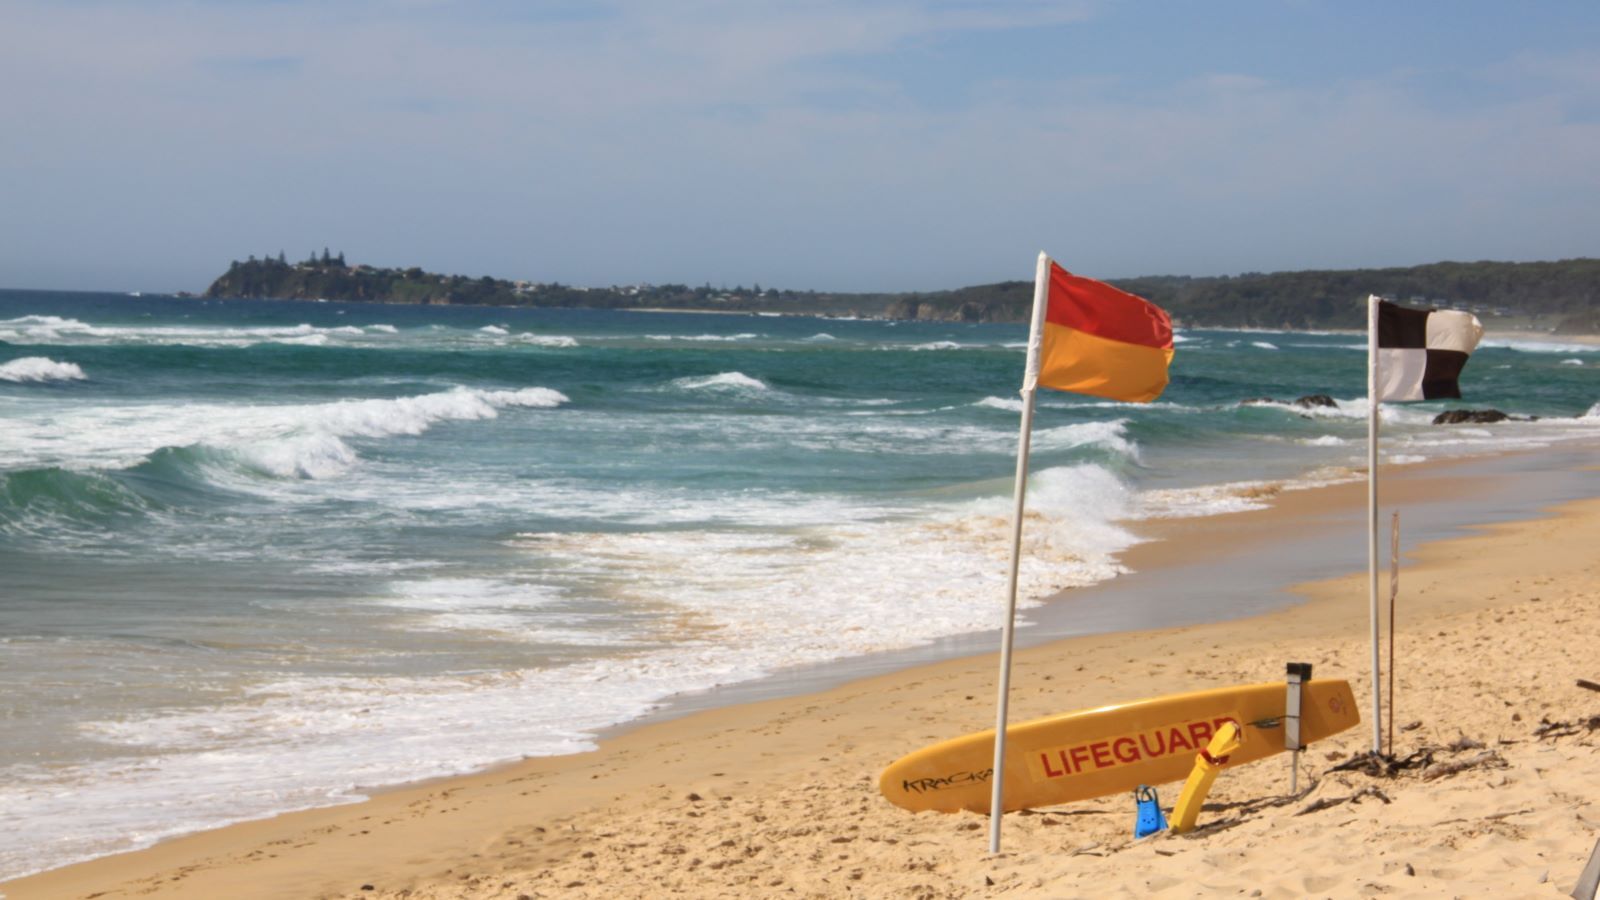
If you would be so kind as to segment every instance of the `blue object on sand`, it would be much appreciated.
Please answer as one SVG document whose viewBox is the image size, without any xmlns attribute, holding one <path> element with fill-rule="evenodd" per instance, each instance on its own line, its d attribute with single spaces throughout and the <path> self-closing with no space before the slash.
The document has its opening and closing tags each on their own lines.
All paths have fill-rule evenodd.
<svg viewBox="0 0 1600 900">
<path fill-rule="evenodd" d="M 1134 791 L 1137 807 L 1134 835 L 1136 839 L 1146 837 L 1167 828 L 1167 823 L 1160 807 L 1158 795 L 1154 789 L 1148 786 L 1142 785 Z"/>
</svg>

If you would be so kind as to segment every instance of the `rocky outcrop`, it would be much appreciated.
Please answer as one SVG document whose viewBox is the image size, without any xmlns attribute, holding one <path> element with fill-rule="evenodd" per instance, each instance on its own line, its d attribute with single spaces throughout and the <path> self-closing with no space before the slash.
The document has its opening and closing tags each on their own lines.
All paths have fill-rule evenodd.
<svg viewBox="0 0 1600 900">
<path fill-rule="evenodd" d="M 1324 394 L 1303 395 L 1292 402 L 1295 405 L 1304 408 L 1324 407 L 1335 408 L 1339 405 L 1331 396 Z"/>
<path fill-rule="evenodd" d="M 1432 424 L 1436 425 L 1459 424 L 1490 424 L 1510 420 L 1520 420 L 1515 417 L 1495 409 L 1474 410 L 1462 409 L 1444 411 L 1432 419 Z"/>
<path fill-rule="evenodd" d="M 1299 397 L 1292 401 L 1283 401 L 1288 405 L 1292 405 L 1307 409 L 1321 407 L 1337 408 L 1338 402 L 1328 394 L 1312 394 Z M 1269 397 L 1255 397 L 1240 401 L 1242 405 L 1250 405 L 1273 404 L 1281 402 Z"/>
</svg>

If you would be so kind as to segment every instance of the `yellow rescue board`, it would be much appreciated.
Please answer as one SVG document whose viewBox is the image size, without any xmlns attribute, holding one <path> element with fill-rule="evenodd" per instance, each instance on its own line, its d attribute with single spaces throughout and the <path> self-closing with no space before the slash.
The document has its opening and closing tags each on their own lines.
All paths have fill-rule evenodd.
<svg viewBox="0 0 1600 900">
<path fill-rule="evenodd" d="M 1223 688 L 1163 697 L 1042 718 L 1008 726 L 1004 803 L 1007 811 L 1076 801 L 1184 779 L 1193 767 L 1196 756 L 1223 722 L 1234 721 L 1242 727 L 1243 744 L 1228 757 L 1229 768 L 1284 751 L 1285 683 L 1277 682 Z M 880 791 L 894 804 L 913 811 L 990 811 L 995 730 L 991 729 L 929 746 L 894 762 L 880 776 Z M 1360 723 L 1359 713 L 1348 682 L 1330 679 L 1307 681 L 1302 688 L 1301 744 L 1333 735 Z"/>
</svg>

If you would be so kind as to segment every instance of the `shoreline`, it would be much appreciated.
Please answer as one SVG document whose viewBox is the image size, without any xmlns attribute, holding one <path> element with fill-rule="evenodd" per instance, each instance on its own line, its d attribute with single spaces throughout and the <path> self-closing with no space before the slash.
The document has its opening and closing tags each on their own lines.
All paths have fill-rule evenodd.
<svg viewBox="0 0 1600 900">
<path fill-rule="evenodd" d="M 572 756 L 533 758 L 475 774 L 381 789 L 362 803 L 303 811 L 173 838 L 152 847 L 63 867 L 0 885 L 9 897 L 72 896 L 118 884 L 162 885 L 162 894 L 202 896 L 235 878 L 249 878 L 264 895 L 326 895 L 360 888 L 334 872 L 352 866 L 382 877 L 383 890 L 435 880 L 456 860 L 471 860 L 482 844 L 522 827 L 546 835 L 560 821 L 588 814 L 623 795 L 673 799 L 667 783 L 696 782 L 702 795 L 721 789 L 725 779 L 755 779 L 764 769 L 746 754 L 728 754 L 728 735 L 743 736 L 759 747 L 771 742 L 774 732 L 789 738 L 760 757 L 783 756 L 789 769 L 801 762 L 782 752 L 795 740 L 816 742 L 817 735 L 793 736 L 796 721 L 844 698 L 871 705 L 889 695 L 906 691 L 910 685 L 955 681 L 972 691 L 976 713 L 899 742 L 905 752 L 927 741 L 992 726 L 992 649 L 952 654 L 948 658 L 938 661 L 889 660 L 887 674 L 847 672 L 828 688 L 795 677 L 780 695 L 741 701 L 736 690 L 716 691 L 709 707 L 696 705 L 696 698 L 678 698 L 677 706 L 603 732 L 598 750 Z M 1139 592 L 1128 580 L 1182 571 L 1184 566 L 1212 556 L 1211 546 L 1220 534 L 1258 549 L 1267 536 L 1299 531 L 1326 534 L 1331 514 L 1362 498 L 1360 482 L 1281 493 L 1269 508 L 1200 519 L 1140 523 L 1141 530 L 1163 531 L 1161 539 L 1136 546 L 1123 555 L 1138 573 L 1104 583 L 1102 594 Z M 1174 627 L 1062 637 L 1021 629 L 1035 638 L 1018 650 L 1018 685 L 1027 687 L 1042 658 L 1060 652 L 1120 656 L 1144 641 L 1170 642 L 1191 633 L 1225 634 L 1296 620 L 1329 622 L 1328 612 L 1313 588 L 1311 601 L 1240 618 Z M 404 853 L 351 858 L 307 836 L 318 833 L 375 834 L 369 821 L 407 832 L 390 838 Z M 1465 479 L 1407 469 L 1384 477 L 1388 497 L 1435 496 L 1463 488 Z M 472 823 L 433 822 L 456 834 L 441 837 L 406 813 L 420 807 L 437 810 L 457 794 L 474 796 Z M 1215 684 L 1195 680 L 1114 696 L 1082 691 L 1077 706 Z M 722 742 L 704 754 L 686 754 L 660 764 L 637 762 L 673 754 L 665 748 Z M 1030 696 L 1014 692 L 1014 722 L 1061 707 L 1033 708 Z M 875 758 L 872 764 L 847 776 L 873 778 L 887 759 Z M 514 797 L 540 796 L 542 811 L 522 809 Z M 1445 539 L 1445 546 L 1481 539 L 1474 535 Z M 1355 630 L 1365 633 L 1364 603 Z M 1361 671 L 1340 671 L 1356 683 Z M 1457 522 L 1454 531 L 1481 531 Z M 1561 507 L 1585 506 L 1580 499 Z M 791 726 L 773 730 L 780 719 Z"/>
<path fill-rule="evenodd" d="M 1271 483 L 1269 500 L 1260 508 L 1201 516 L 1133 520 L 1126 523 L 1141 539 L 1116 557 L 1126 571 L 1106 581 L 1057 592 L 1038 605 L 1019 610 L 1016 647 L 1029 648 L 1075 638 L 1129 633 L 1155 628 L 1224 623 L 1276 612 L 1300 603 L 1292 586 L 1366 568 L 1365 544 L 1350 537 L 1364 535 L 1365 479 L 1359 473 L 1346 480 L 1302 484 L 1292 480 Z M 1561 501 L 1578 486 L 1565 483 L 1583 464 L 1584 455 L 1548 447 L 1383 466 L 1381 486 L 1383 504 L 1406 503 L 1401 550 L 1409 554 L 1418 544 L 1464 536 L 1479 526 L 1523 519 Z M 595 733 L 599 741 L 660 722 L 719 707 L 819 692 L 871 676 L 997 652 L 999 627 L 941 637 L 923 645 L 844 658 L 780 670 L 765 677 L 664 698 L 658 709 Z M 1218 601 L 1239 608 L 1222 615 L 1154 603 L 1140 605 L 1139 596 L 1186 593 L 1191 597 L 1236 590 L 1258 590 L 1261 599 L 1245 603 Z M 1270 560 L 1251 566 L 1249 573 L 1226 572 L 1227 583 L 1206 591 L 1194 585 L 1248 553 L 1275 549 Z M 1199 528 L 1223 539 L 1227 549 L 1219 551 L 1192 533 Z M 1457 519 L 1464 509 L 1472 521 Z M 1541 462 L 1538 472 L 1526 463 Z"/>
</svg>

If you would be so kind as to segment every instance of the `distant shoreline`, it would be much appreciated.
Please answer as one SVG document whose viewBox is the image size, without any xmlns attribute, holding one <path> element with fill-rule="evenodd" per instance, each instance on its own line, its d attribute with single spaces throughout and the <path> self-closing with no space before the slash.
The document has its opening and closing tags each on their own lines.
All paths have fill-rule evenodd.
<svg viewBox="0 0 1600 900">
<path fill-rule="evenodd" d="M 728 286 L 644 283 L 587 288 L 551 282 L 431 273 L 418 267 L 400 268 L 351 263 L 325 253 L 291 265 L 283 256 L 236 261 L 203 292 L 208 299 L 244 298 L 485 306 L 516 306 L 808 314 L 923 321 L 1026 323 L 1031 317 L 1034 288 L 1031 278 L 932 291 L 850 292 L 783 289 L 759 284 Z M 1364 327 L 1366 295 L 1377 294 L 1414 307 L 1452 308 L 1478 314 L 1481 318 L 1573 332 L 1600 331 L 1600 311 L 1593 309 L 1592 286 L 1600 280 L 1600 258 L 1541 262 L 1444 262 L 1400 268 L 1245 273 L 1235 276 L 1148 276 L 1107 279 L 1108 283 L 1152 301 L 1181 322 L 1203 321 L 1221 326 L 1292 329 Z"/>
</svg>

